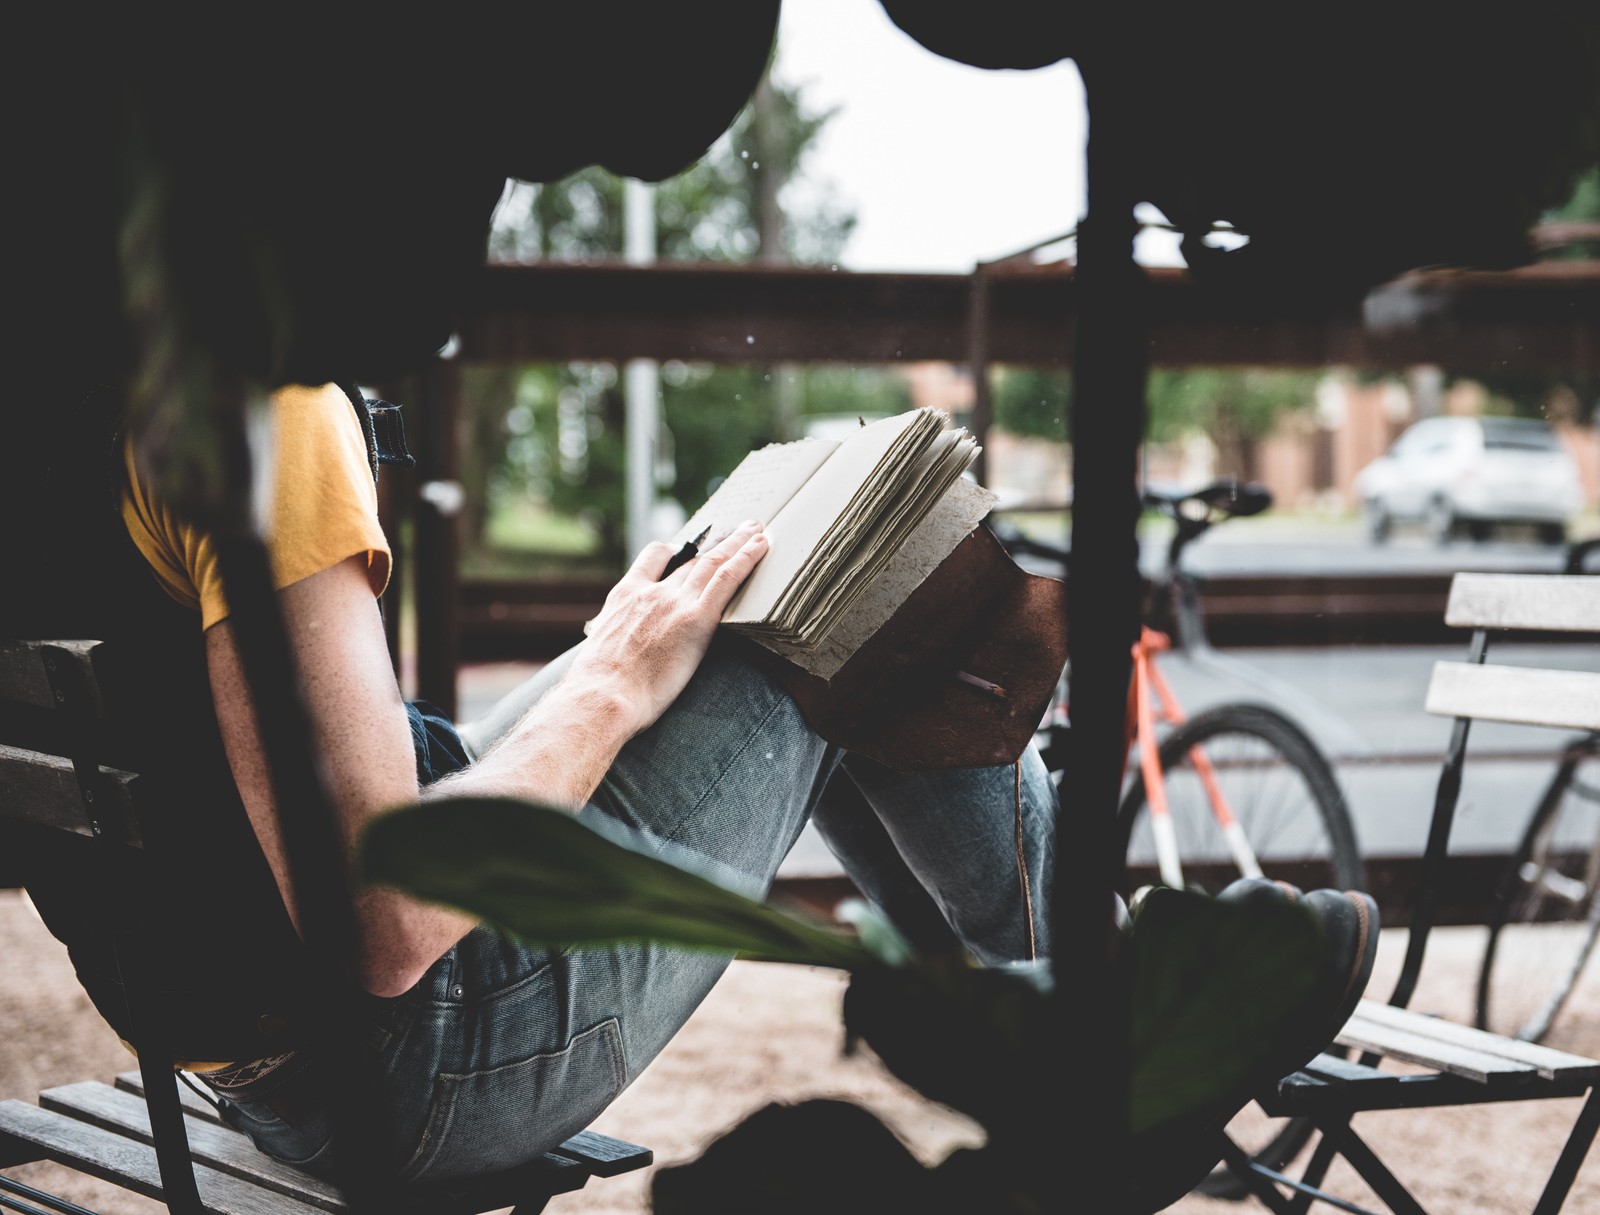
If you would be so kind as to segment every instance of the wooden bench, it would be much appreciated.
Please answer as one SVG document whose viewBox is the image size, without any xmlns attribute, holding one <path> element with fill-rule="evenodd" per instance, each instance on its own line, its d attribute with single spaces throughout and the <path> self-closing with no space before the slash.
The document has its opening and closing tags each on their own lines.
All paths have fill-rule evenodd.
<svg viewBox="0 0 1600 1215">
<path fill-rule="evenodd" d="M 292 1215 L 346 1211 L 346 1201 L 331 1187 L 258 1151 L 246 1137 L 223 1125 L 214 1107 L 178 1082 L 170 1054 L 137 1040 L 140 1070 L 119 1076 L 114 1084 L 74 1082 L 42 1092 L 37 1105 L 19 1100 L 0 1101 L 0 1169 L 48 1159 L 163 1202 L 180 1215 Z M 37 848 L 41 832 L 77 835 L 81 846 L 106 850 L 112 872 L 134 868 L 117 860 L 143 848 L 139 821 L 150 795 L 139 774 L 99 763 L 104 709 L 94 641 L 12 641 L 0 641 L 0 852 L 26 883 L 29 840 Z M 543 1156 L 508 1171 L 464 1181 L 410 1186 L 399 1193 L 396 1206 L 423 1215 L 472 1215 L 511 1206 L 521 1215 L 540 1211 L 553 1195 L 581 1188 L 591 1177 L 610 1177 L 652 1164 L 649 1149 L 586 1130 Z M 0 1175 L 0 1210 L 80 1212 L 79 1208 Z M 136 915 L 137 894 L 132 886 L 123 905 Z M 139 988 L 127 974 L 129 991 Z"/>
<path fill-rule="evenodd" d="M 46 1158 L 158 1200 L 164 1196 L 140 1073 L 119 1074 L 114 1085 L 83 1081 L 45 1090 L 36 1105 L 14 1100 L 0 1103 L 0 1168 Z M 343 1213 L 349 1207 L 332 1186 L 261 1154 L 246 1137 L 222 1124 L 214 1109 L 190 1091 L 181 1089 L 189 1152 L 204 1209 L 222 1215 L 310 1215 L 314 1212 Z M 537 1211 L 551 1196 L 580 1188 L 592 1177 L 611 1177 L 652 1163 L 650 1150 L 587 1130 L 521 1168 L 464 1183 L 435 1184 L 415 1193 L 416 1208 L 431 1215 L 473 1215 L 510 1206 L 523 1213 Z M 7 1192 L 29 1201 L 29 1189 L 0 1176 L 0 1206 Z"/>
<path fill-rule="evenodd" d="M 1474 630 L 1466 662 L 1438 662 L 1427 693 L 1426 711 L 1455 719 L 1437 788 L 1405 958 L 1394 992 L 1387 1001 L 1364 1000 L 1335 1040 L 1350 1056 L 1330 1050 L 1258 1100 L 1269 1115 L 1309 1118 L 1321 1135 L 1299 1179 L 1255 1164 L 1236 1145 L 1228 1144 L 1224 1157 L 1246 1186 L 1273 1211 L 1301 1212 L 1316 1198 L 1356 1213 L 1364 1209 L 1319 1188 L 1335 1155 L 1342 1155 L 1396 1215 L 1426 1215 L 1423 1208 L 1350 1124 L 1356 1115 L 1375 1110 L 1411 1110 L 1562 1098 L 1584 1098 L 1568 1138 L 1534 1208 L 1535 1215 L 1551 1215 L 1560 1210 L 1600 1124 L 1600 1062 L 1443 1020 L 1407 1008 L 1421 968 L 1460 788 L 1470 723 L 1478 719 L 1575 730 L 1600 730 L 1600 673 L 1485 664 L 1490 634 L 1543 630 L 1600 635 L 1600 576 L 1462 573 L 1453 578 L 1446 623 Z"/>
</svg>

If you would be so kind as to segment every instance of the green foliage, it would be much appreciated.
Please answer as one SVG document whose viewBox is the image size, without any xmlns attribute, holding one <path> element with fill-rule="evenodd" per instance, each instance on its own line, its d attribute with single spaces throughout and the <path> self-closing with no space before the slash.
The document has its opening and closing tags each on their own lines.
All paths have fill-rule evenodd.
<svg viewBox="0 0 1600 1215">
<path fill-rule="evenodd" d="M 489 371 L 468 382 L 464 481 L 470 493 L 464 538 L 470 562 L 487 537 L 489 516 L 520 497 L 532 496 L 577 519 L 594 537 L 594 556 L 606 567 L 619 569 L 626 557 L 624 406 L 616 368 L 606 365 L 522 367 L 511 386 L 491 384 Z M 835 201 L 825 183 L 806 182 L 803 195 L 791 188 L 803 174 L 808 151 L 833 112 L 808 109 L 798 88 L 768 81 L 706 155 L 687 170 L 656 185 L 657 252 L 662 261 L 733 262 L 760 258 L 821 264 L 839 256 L 855 218 Z M 660 368 L 665 437 L 657 468 L 659 491 L 690 513 L 703 502 L 714 479 L 727 475 L 748 450 L 772 440 L 794 438 L 804 415 L 823 412 L 897 412 L 908 407 L 904 385 L 882 372 L 761 365 L 688 365 L 674 361 Z M 593 166 L 549 184 L 512 183 L 500 204 L 490 242 L 491 259 L 613 260 L 623 253 L 624 180 Z M 762 247 L 776 232 L 777 250 Z"/>
<path fill-rule="evenodd" d="M 1575 372 L 1556 374 L 1527 371 L 1474 372 L 1468 374 L 1446 376 L 1449 381 L 1464 380 L 1479 384 L 1488 394 L 1487 413 L 1592 424 L 1600 414 L 1600 374 Z"/>
<path fill-rule="evenodd" d="M 807 152 L 834 112 L 808 110 L 798 88 L 772 82 L 770 116 L 758 124 L 756 104 L 747 104 L 727 131 L 694 165 L 656 185 L 657 255 L 665 261 L 746 261 L 761 251 L 763 174 L 777 181 L 782 213 L 781 258 L 803 264 L 823 264 L 838 256 L 856 221 L 822 183 L 813 183 L 803 197 L 781 188 L 803 173 Z M 489 245 L 491 260 L 586 260 L 620 256 L 624 248 L 623 213 L 624 179 L 593 165 L 550 184 L 516 183 L 508 191 L 497 214 Z"/>
<path fill-rule="evenodd" d="M 1286 903 L 1232 904 L 1160 886 L 1149 893 L 1137 912 L 1132 939 L 1130 1129 L 1136 1135 L 1203 1110 L 1221 1092 L 1237 1090 L 1281 1044 L 1282 1031 L 1316 989 L 1324 948 L 1315 922 L 1302 907 Z"/>
<path fill-rule="evenodd" d="M 1219 450 L 1221 472 L 1246 478 L 1256 477 L 1254 448 L 1272 430 L 1280 414 L 1313 407 L 1320 373 L 1252 368 L 1242 370 L 1203 368 L 1179 370 L 1158 369 L 1151 372 L 1148 383 L 1149 437 L 1159 442 L 1197 431 L 1208 435 Z"/>
<path fill-rule="evenodd" d="M 1062 440 L 1069 438 L 1069 406 L 1073 379 L 1069 371 L 1049 370 L 1021 367 L 1001 367 L 995 372 L 992 391 L 994 423 L 1006 431 L 1023 436 Z"/>
<path fill-rule="evenodd" d="M 1546 217 L 1551 220 L 1572 221 L 1600 221 L 1600 165 L 1596 165 L 1577 177 L 1570 197 L 1562 204 L 1552 209 Z"/>
<path fill-rule="evenodd" d="M 1545 220 L 1559 222 L 1600 221 L 1600 165 L 1596 165 L 1578 177 L 1570 197 L 1545 215 Z M 1551 260 L 1592 260 L 1600 257 L 1600 240 L 1589 239 L 1564 245 L 1549 252 L 1546 256 Z"/>
<path fill-rule="evenodd" d="M 365 830 L 361 846 L 362 877 L 369 883 L 402 889 L 424 900 L 461 909 L 531 944 L 554 947 L 650 940 L 669 942 L 686 948 L 740 953 L 752 959 L 848 968 L 870 967 L 877 961 L 867 949 L 840 932 L 765 905 L 632 846 L 620 832 L 612 836 L 564 811 L 508 799 L 456 799 L 425 802 L 378 818 Z"/>
</svg>

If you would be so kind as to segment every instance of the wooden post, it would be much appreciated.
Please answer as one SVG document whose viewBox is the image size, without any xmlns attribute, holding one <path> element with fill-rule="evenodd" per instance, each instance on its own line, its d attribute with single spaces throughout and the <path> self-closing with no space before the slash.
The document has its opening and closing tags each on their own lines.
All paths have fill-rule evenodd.
<svg viewBox="0 0 1600 1215">
<path fill-rule="evenodd" d="M 417 638 L 417 697 L 430 701 L 451 717 L 456 713 L 459 642 L 459 575 L 460 545 L 458 524 L 462 490 L 459 475 L 458 420 L 461 376 L 456 361 L 440 358 L 419 374 L 416 457 L 419 488 L 414 530 L 413 575 Z"/>
<path fill-rule="evenodd" d="M 1112 983 L 1107 947 L 1113 930 L 1112 893 L 1121 883 L 1124 859 L 1116 845 L 1115 818 L 1123 779 L 1125 714 L 1132 672 L 1131 649 L 1139 630 L 1140 586 L 1136 529 L 1140 511 L 1137 460 L 1144 433 L 1147 334 L 1145 276 L 1133 257 L 1135 191 L 1131 171 L 1136 148 L 1128 126 L 1136 100 L 1119 78 L 1096 79 L 1085 69 L 1090 121 L 1087 161 L 1088 210 L 1080 229 L 1078 275 L 1080 303 L 1074 340 L 1074 378 L 1070 409 L 1073 454 L 1070 592 L 1068 604 L 1070 730 L 1053 905 L 1056 976 L 1071 979 L 1070 996 L 1063 1002 L 1064 1042 L 1102 1044 L 1086 1056 L 1088 1071 L 1063 1087 L 1068 1124 L 1077 1129 L 1062 1140 L 1079 1159 L 1066 1161 L 1066 1175 L 1119 1185 L 1134 1162 L 1127 1159 L 1127 1104 L 1130 1069 L 1128 993 Z M 1111 1209 L 1113 1193 L 1100 1200 L 1086 1193 L 1084 1210 Z"/>
<path fill-rule="evenodd" d="M 988 350 L 989 346 L 990 282 L 987 264 L 980 262 L 975 265 L 970 281 L 967 319 L 968 365 L 973 387 L 973 402 L 969 429 L 979 445 L 979 452 L 973 466 L 973 475 L 980 485 L 988 486 L 987 436 L 992 422 L 992 404 L 990 391 Z"/>
</svg>

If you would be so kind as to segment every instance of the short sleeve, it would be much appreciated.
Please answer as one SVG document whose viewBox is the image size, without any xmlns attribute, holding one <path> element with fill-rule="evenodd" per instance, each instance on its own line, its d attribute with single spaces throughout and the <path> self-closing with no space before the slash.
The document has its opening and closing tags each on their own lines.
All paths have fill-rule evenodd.
<svg viewBox="0 0 1600 1215">
<path fill-rule="evenodd" d="M 377 497 L 361 427 L 348 398 L 336 385 L 286 388 L 272 395 L 273 491 L 271 516 L 263 528 L 275 585 L 279 590 L 354 556 L 363 557 L 374 596 L 380 595 L 387 584 L 392 554 L 378 520 Z M 139 476 L 131 446 L 126 455 L 130 484 L 123 501 L 123 517 L 131 536 L 149 563 L 159 583 L 179 602 L 199 609 L 203 629 L 229 616 L 212 538 L 173 514 Z"/>
</svg>

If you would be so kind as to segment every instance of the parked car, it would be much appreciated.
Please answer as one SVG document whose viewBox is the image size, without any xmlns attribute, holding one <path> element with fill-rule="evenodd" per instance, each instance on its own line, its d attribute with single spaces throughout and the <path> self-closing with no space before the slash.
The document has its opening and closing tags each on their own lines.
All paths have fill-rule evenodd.
<svg viewBox="0 0 1600 1215">
<path fill-rule="evenodd" d="M 1395 442 L 1388 453 L 1361 469 L 1353 484 L 1361 502 L 1368 538 L 1376 544 L 1388 540 L 1395 522 L 1418 522 L 1435 542 L 1446 543 L 1463 531 L 1475 540 L 1486 539 L 1496 525 L 1531 525 L 1541 543 L 1558 544 L 1565 540 L 1569 524 L 1583 507 L 1583 493 L 1575 460 L 1548 425 L 1537 419 L 1490 417 L 1435 417 L 1413 424 Z"/>
</svg>

